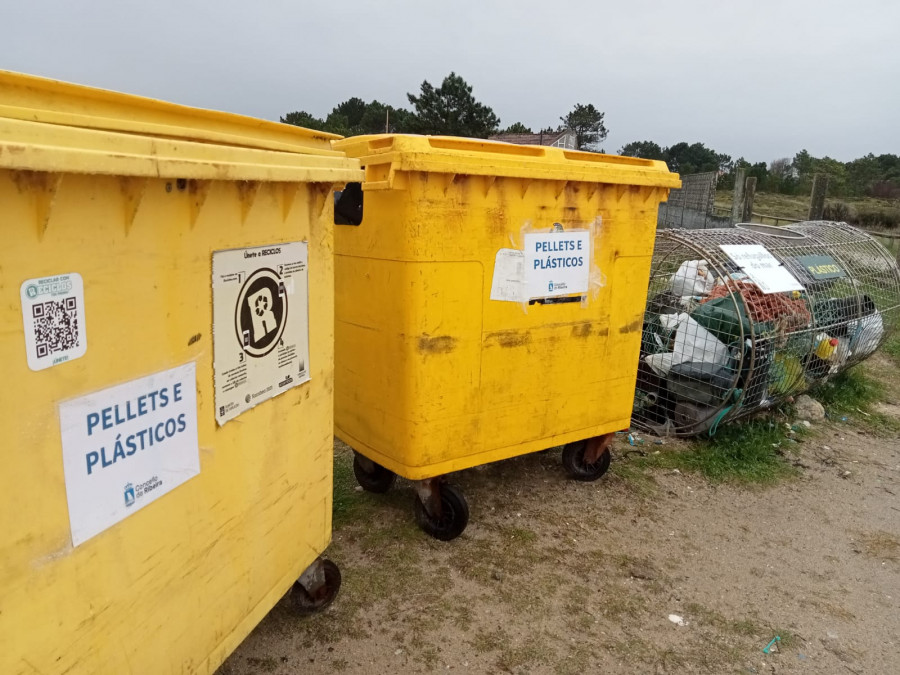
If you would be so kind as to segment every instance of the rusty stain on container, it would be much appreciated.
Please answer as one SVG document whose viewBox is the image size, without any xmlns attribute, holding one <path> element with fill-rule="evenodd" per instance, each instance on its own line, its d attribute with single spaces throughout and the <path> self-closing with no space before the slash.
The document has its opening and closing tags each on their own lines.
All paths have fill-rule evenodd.
<svg viewBox="0 0 900 675">
<path fill-rule="evenodd" d="M 591 335 L 592 331 L 592 322 L 582 322 L 584 323 L 573 324 L 571 331 L 572 337 L 579 338 L 586 338 Z"/>
<path fill-rule="evenodd" d="M 451 336 L 436 336 L 432 337 L 427 335 L 423 335 L 418 338 L 418 349 L 420 353 L 427 354 L 442 354 L 451 352 L 455 347 L 458 340 Z"/>
<path fill-rule="evenodd" d="M 643 317 L 639 317 L 635 319 L 635 320 L 628 324 L 619 328 L 619 332 L 622 334 L 634 332 L 641 331 L 643 324 Z"/>
<path fill-rule="evenodd" d="M 511 348 L 523 346 L 531 343 L 532 339 L 530 331 L 520 331 L 511 330 L 507 331 L 502 331 L 486 334 L 484 341 L 486 346 L 490 344 L 496 344 L 503 348 Z"/>
</svg>

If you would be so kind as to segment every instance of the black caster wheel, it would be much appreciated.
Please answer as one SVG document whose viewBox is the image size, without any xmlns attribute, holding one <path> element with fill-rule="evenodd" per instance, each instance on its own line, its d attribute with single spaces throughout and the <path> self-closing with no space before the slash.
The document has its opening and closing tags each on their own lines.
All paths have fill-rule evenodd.
<svg viewBox="0 0 900 675">
<path fill-rule="evenodd" d="M 588 445 L 588 439 L 564 445 L 562 456 L 562 463 L 568 475 L 575 480 L 584 481 L 595 481 L 605 474 L 611 465 L 611 452 L 607 447 L 594 463 L 586 463 L 585 455 Z"/>
<path fill-rule="evenodd" d="M 311 592 L 299 580 L 294 583 L 291 592 L 291 600 L 294 608 L 300 615 L 307 615 L 317 613 L 323 610 L 331 604 L 338 594 L 341 584 L 341 573 L 336 564 L 327 559 L 322 559 L 321 563 L 324 575 L 324 583 L 316 590 Z"/>
<path fill-rule="evenodd" d="M 381 494 L 386 493 L 392 486 L 396 479 L 396 474 L 384 467 L 368 459 L 361 457 L 358 453 L 354 452 L 353 470 L 356 478 L 360 486 L 365 490 L 372 493 Z M 371 470 L 367 469 L 367 465 L 371 467 Z"/>
<path fill-rule="evenodd" d="M 441 504 L 441 516 L 436 518 L 429 514 L 421 498 L 417 494 L 415 504 L 415 515 L 418 526 L 429 535 L 441 541 L 449 541 L 459 536 L 466 528 L 469 517 L 469 508 L 465 498 L 458 488 L 448 484 L 439 485 Z"/>
</svg>

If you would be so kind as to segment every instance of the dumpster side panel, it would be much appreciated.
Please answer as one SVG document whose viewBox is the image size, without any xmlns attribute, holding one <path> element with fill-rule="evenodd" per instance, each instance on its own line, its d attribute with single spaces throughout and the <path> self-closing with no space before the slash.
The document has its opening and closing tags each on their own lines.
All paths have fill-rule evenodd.
<svg viewBox="0 0 900 675">
<path fill-rule="evenodd" d="M 212 672 L 328 544 L 331 532 L 333 273 L 330 192 L 316 184 L 298 184 L 289 201 L 281 184 L 260 184 L 253 190 L 229 180 L 176 183 L 168 180 L 0 170 L 0 226 L 5 242 L 0 277 L 0 345 L 8 387 L 4 388 L 0 416 L 6 435 L 6 466 L 0 477 L 4 508 L 0 509 L 0 588 L 4 589 L 0 619 L 0 672 Z M 201 474 L 77 547 L 71 545 L 63 470 L 58 403 L 189 362 L 196 363 Z M 221 428 L 216 425 L 213 406 L 211 259 L 214 250 L 309 240 L 310 381 L 256 407 Z M 25 279 L 73 272 L 83 277 L 88 350 L 82 358 L 37 372 L 27 367 L 19 289 Z"/>
<path fill-rule="evenodd" d="M 352 321 L 337 320 L 336 331 L 342 335 L 345 359 L 336 375 L 336 404 L 344 413 L 344 430 L 356 437 L 372 438 L 375 446 L 410 448 L 409 462 L 421 451 L 410 425 L 423 419 L 470 416 L 480 411 L 481 321 L 482 267 L 472 263 L 419 263 L 336 256 L 336 289 L 353 313 Z M 454 442 L 474 442 L 478 435 L 459 428 Z M 409 301 L 410 297 L 420 300 L 419 304 Z"/>
<path fill-rule="evenodd" d="M 381 165 L 368 168 L 362 225 L 336 227 L 336 433 L 375 461 L 408 478 L 419 479 L 628 427 L 641 329 L 632 325 L 642 314 L 658 204 L 667 191 L 658 187 L 396 170 Z M 496 252 L 502 248 L 521 248 L 524 230 L 548 230 L 557 222 L 567 229 L 592 227 L 598 215 L 601 221 L 594 231 L 594 266 L 606 281 L 587 302 L 529 306 L 489 299 Z M 423 335 L 436 347 L 422 355 Z M 417 275 L 398 272 L 406 260 Z M 439 268 L 453 271 L 442 277 Z"/>
</svg>

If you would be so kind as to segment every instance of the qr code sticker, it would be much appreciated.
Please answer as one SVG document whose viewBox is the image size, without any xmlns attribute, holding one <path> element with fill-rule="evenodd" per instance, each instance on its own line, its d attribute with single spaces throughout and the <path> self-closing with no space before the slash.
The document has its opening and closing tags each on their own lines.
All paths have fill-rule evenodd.
<svg viewBox="0 0 900 675">
<path fill-rule="evenodd" d="M 73 297 L 68 297 L 58 301 L 52 300 L 32 305 L 35 351 L 38 358 L 47 357 L 50 353 L 67 351 L 79 347 L 79 341 L 77 299 Z"/>
</svg>

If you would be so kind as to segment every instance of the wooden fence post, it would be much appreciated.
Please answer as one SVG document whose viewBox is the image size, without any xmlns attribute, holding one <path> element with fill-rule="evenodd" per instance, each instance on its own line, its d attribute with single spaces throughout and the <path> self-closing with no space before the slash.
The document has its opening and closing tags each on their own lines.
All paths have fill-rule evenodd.
<svg viewBox="0 0 900 675">
<path fill-rule="evenodd" d="M 816 173 L 814 177 L 812 187 L 810 205 L 808 216 L 808 220 L 814 221 L 823 219 L 825 200 L 828 182 L 828 175 Z"/>
<path fill-rule="evenodd" d="M 757 178 L 753 176 L 746 178 L 744 192 L 744 200 L 742 214 L 742 221 L 747 223 L 752 222 L 753 204 L 757 182 Z"/>
<path fill-rule="evenodd" d="M 733 224 L 742 222 L 743 206 L 746 169 L 742 168 L 736 170 L 731 218 Z"/>
</svg>

